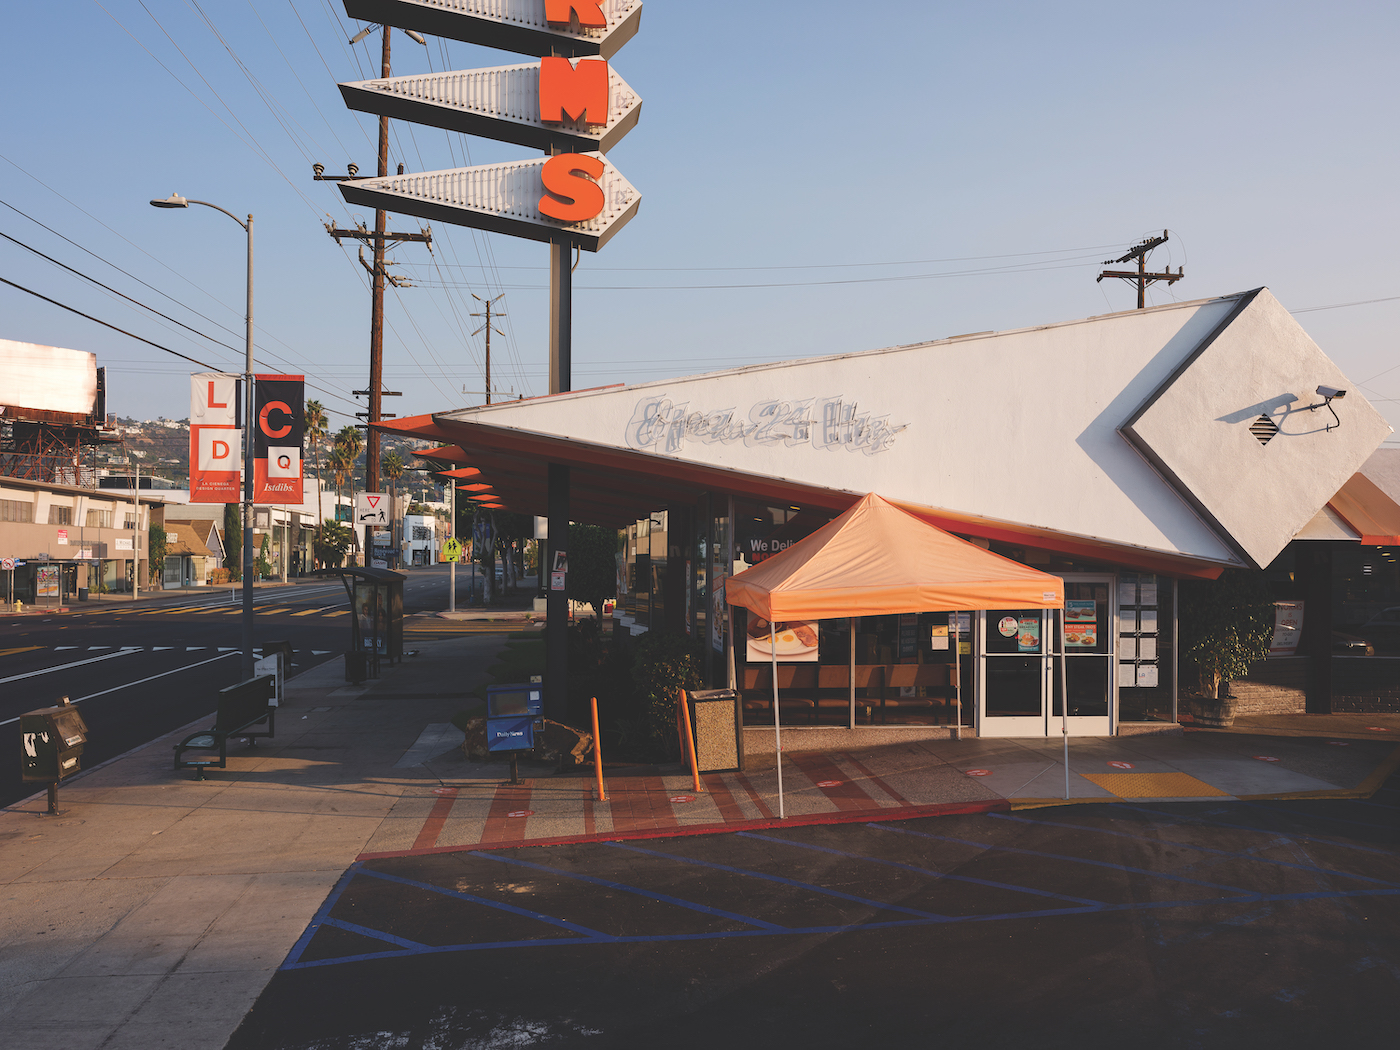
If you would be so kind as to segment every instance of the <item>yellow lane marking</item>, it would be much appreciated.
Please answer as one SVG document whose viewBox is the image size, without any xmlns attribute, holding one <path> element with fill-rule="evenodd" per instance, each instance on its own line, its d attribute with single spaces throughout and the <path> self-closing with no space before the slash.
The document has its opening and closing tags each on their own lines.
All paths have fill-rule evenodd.
<svg viewBox="0 0 1400 1050">
<path fill-rule="evenodd" d="M 1175 772 L 1128 774 L 1081 774 L 1088 780 L 1122 798 L 1223 797 L 1227 793 L 1185 773 Z"/>
<path fill-rule="evenodd" d="M 266 614 L 274 614 L 286 612 L 288 611 L 289 607 L 280 607 L 282 608 L 266 609 L 259 609 L 256 611 Z"/>
<path fill-rule="evenodd" d="M 2 650 L 0 650 L 0 656 L 12 655 L 43 648 L 44 646 L 33 646 L 19 647 Z"/>
<path fill-rule="evenodd" d="M 326 614 L 329 617 L 344 615 L 348 615 L 348 610 L 337 610 L 339 611 L 330 612 Z"/>
<path fill-rule="evenodd" d="M 320 608 L 310 609 L 298 612 L 292 613 L 293 616 L 305 616 L 326 611 L 333 607 L 322 607 Z"/>
</svg>

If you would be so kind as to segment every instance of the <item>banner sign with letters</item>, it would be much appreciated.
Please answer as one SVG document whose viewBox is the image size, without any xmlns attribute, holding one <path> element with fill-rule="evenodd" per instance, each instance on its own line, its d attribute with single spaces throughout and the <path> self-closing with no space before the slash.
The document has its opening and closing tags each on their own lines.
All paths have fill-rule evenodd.
<svg viewBox="0 0 1400 1050">
<path fill-rule="evenodd" d="M 236 503 L 241 501 L 240 489 L 242 452 L 241 431 L 238 426 L 242 384 L 236 375 L 210 372 L 191 375 L 189 446 L 190 503 Z"/>
<path fill-rule="evenodd" d="M 300 504 L 303 500 L 302 475 L 302 454 L 304 434 L 304 377 L 300 375 L 257 375 L 254 396 L 253 448 L 254 452 L 254 502 L 270 504 Z"/>
</svg>

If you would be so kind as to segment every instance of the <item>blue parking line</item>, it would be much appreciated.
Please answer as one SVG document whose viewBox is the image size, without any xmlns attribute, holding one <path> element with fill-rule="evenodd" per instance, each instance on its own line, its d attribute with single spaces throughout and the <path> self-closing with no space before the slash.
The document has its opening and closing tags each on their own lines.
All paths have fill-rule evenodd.
<svg viewBox="0 0 1400 1050">
<path fill-rule="evenodd" d="M 934 921 L 949 921 L 951 917 L 849 894 L 804 882 L 732 866 L 646 849 L 621 842 L 604 842 L 606 846 L 658 857 L 684 864 L 698 866 L 791 886 L 882 910 L 901 912 Z"/>
<path fill-rule="evenodd" d="M 525 917 L 577 933 L 596 940 L 610 940 L 612 936 L 565 920 L 528 909 L 424 882 L 393 875 L 366 867 L 359 873 L 386 881 L 421 889 Z"/>
<path fill-rule="evenodd" d="M 409 950 L 413 953 L 420 953 L 432 947 L 429 945 L 401 938 L 391 934 L 353 923 L 331 917 L 322 920 L 321 925 L 336 928 L 363 936 L 384 941 Z"/>
<path fill-rule="evenodd" d="M 991 812 L 986 815 L 992 818 L 1036 826 L 1052 827 L 1099 834 L 1151 843 L 1157 845 L 1176 846 L 1198 852 L 1227 858 L 1254 859 L 1266 864 L 1336 877 L 1350 878 L 1386 886 L 1398 885 L 1395 882 L 1333 869 L 1257 856 L 1254 850 L 1242 851 L 1230 851 L 1197 845 L 1183 841 L 1157 838 L 1125 832 L 1064 822 L 1031 819 L 1011 814 Z"/>
<path fill-rule="evenodd" d="M 321 925 L 361 867 L 361 863 L 357 862 L 351 865 L 338 881 L 326 899 L 317 911 L 306 929 L 293 946 L 283 963 L 282 968 L 293 967 L 299 962 L 301 955 Z"/>
<path fill-rule="evenodd" d="M 963 882 L 994 888 L 1058 899 L 1090 906 L 1101 906 L 1105 902 L 1021 886 L 933 870 L 890 860 L 756 833 L 736 832 L 737 837 L 751 838 L 849 858 L 909 871 L 938 878 Z"/>
<path fill-rule="evenodd" d="M 974 842 L 874 823 L 867 823 L 866 827 L 922 838 L 1047 859 L 1052 859 L 1144 875 L 1149 877 L 1211 888 L 1239 895 L 1230 899 L 1238 901 L 1253 901 L 1261 899 L 1260 894 L 1238 887 L 1166 874 L 1132 866 L 1021 848 Z"/>
<path fill-rule="evenodd" d="M 887 929 L 903 929 L 948 924 L 1065 917 L 1077 915 L 1215 906 L 1225 902 L 1218 898 L 1167 901 L 1136 901 L 1092 907 L 1070 907 L 1032 911 L 945 917 L 916 918 L 865 923 L 782 928 L 777 930 L 758 929 L 680 934 L 632 935 L 609 938 L 548 938 L 424 947 L 420 949 L 377 952 L 325 959 L 284 963 L 281 970 L 304 969 L 364 961 L 438 954 L 517 948 L 543 948 L 627 944 L 666 943 L 791 935 L 816 935 L 827 936 Z M 1257 895 L 1257 899 L 1264 903 L 1345 899 L 1357 897 L 1400 895 L 1400 888 L 1389 889 Z"/>
<path fill-rule="evenodd" d="M 1386 856 L 1394 856 L 1396 851 L 1376 848 L 1349 842 L 1277 829 L 1270 829 L 1212 819 L 1203 815 L 1196 818 L 1198 822 L 1235 830 L 1242 830 L 1271 835 L 1285 835 L 1294 840 L 1309 841 Z M 1169 818 L 1176 820 L 1179 815 L 1168 812 L 1141 806 L 1123 804 L 1118 808 L 1126 809 Z"/>
<path fill-rule="evenodd" d="M 484 852 L 472 852 L 468 855 L 478 858 L 516 865 L 565 877 L 589 884 L 633 894 L 709 915 L 741 922 L 759 928 L 777 932 L 787 932 L 785 927 L 748 916 L 699 904 L 679 898 L 609 880 L 536 863 Z"/>
</svg>

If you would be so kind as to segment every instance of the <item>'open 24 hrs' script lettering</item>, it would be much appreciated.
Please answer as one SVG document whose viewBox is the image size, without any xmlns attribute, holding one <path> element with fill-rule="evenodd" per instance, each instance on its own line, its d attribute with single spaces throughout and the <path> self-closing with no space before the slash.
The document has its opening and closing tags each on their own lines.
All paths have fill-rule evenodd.
<svg viewBox="0 0 1400 1050">
<path fill-rule="evenodd" d="M 814 398 L 793 401 L 771 400 L 754 404 L 745 417 L 736 407 L 708 411 L 692 408 L 689 402 L 675 403 L 665 396 L 645 398 L 638 403 L 627 426 L 626 441 L 630 448 L 672 454 L 682 451 L 687 439 L 708 444 L 740 442 L 749 447 L 809 445 L 819 449 L 852 451 L 872 455 L 888 450 L 909 423 L 891 423 L 888 417 L 860 411 L 858 404 L 838 397 Z"/>
</svg>

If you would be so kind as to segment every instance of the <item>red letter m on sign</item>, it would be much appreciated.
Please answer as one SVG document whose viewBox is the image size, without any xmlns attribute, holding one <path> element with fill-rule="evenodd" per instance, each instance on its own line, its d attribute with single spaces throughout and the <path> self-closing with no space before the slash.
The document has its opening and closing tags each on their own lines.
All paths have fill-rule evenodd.
<svg viewBox="0 0 1400 1050">
<path fill-rule="evenodd" d="M 603 125 L 607 123 L 609 95 L 608 62 L 601 60 L 580 60 L 575 67 L 564 57 L 544 57 L 541 63 L 539 83 L 540 120 L 550 122 L 562 122 L 567 119 L 583 120 L 590 125 Z"/>
</svg>

